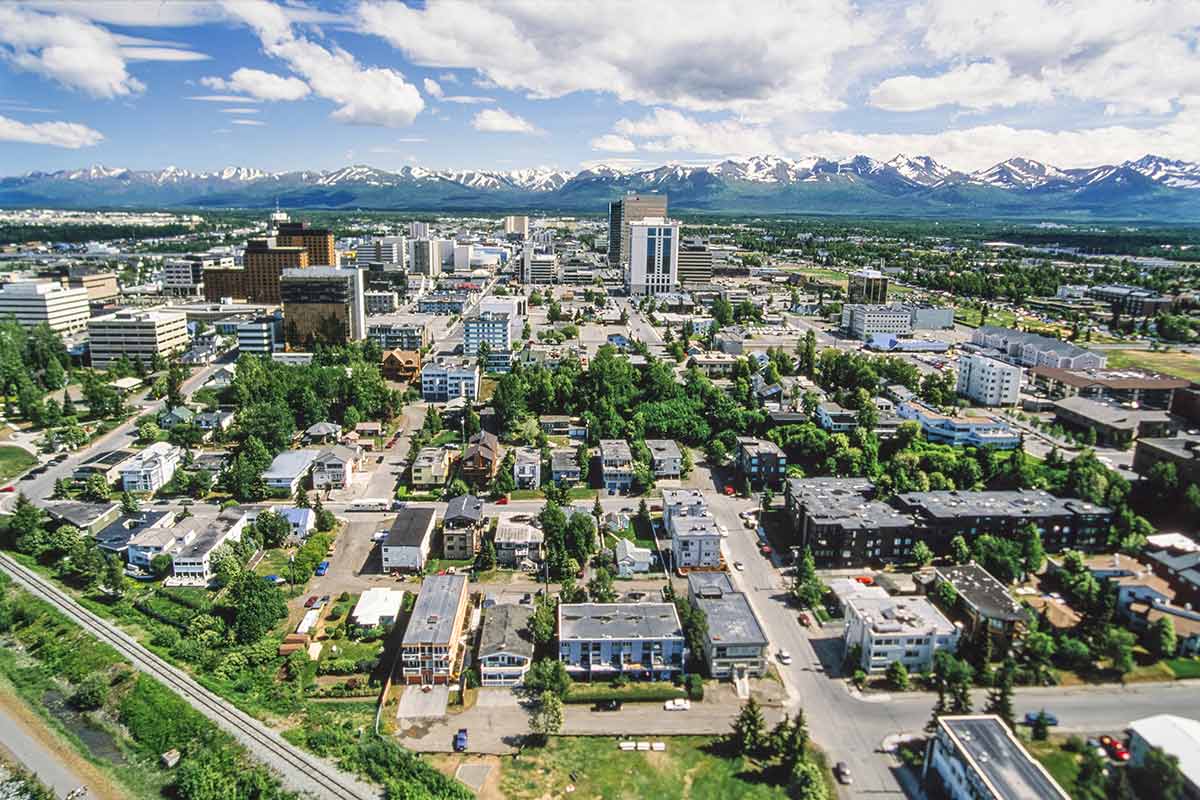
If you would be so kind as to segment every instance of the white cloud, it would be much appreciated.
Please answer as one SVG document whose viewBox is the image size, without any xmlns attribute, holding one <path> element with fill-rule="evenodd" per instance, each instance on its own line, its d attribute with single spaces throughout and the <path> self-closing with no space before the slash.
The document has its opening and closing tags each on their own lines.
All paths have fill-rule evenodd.
<svg viewBox="0 0 1200 800">
<path fill-rule="evenodd" d="M 224 0 L 225 10 L 253 28 L 259 37 L 265 53 L 286 63 L 289 68 L 305 79 L 315 94 L 339 105 L 330 117 L 344 123 L 393 127 L 408 125 L 426 107 L 419 91 L 398 72 L 388 68 L 364 67 L 348 52 L 340 48 L 329 49 L 293 31 L 290 20 L 284 10 L 264 0 Z"/>
<path fill-rule="evenodd" d="M 200 79 L 201 84 L 215 91 L 226 91 L 242 93 L 257 99 L 268 101 L 293 101 L 302 99 L 310 93 L 309 85 L 299 78 L 278 75 L 260 70 L 248 68 L 239 68 L 231 74 L 229 80 L 218 77 L 204 77 Z"/>
<path fill-rule="evenodd" d="M 57 16 L 29 11 L 13 6 L 0 6 L 0 56 L 23 70 L 44 76 L 72 89 L 77 89 L 96 97 L 111 98 L 139 93 L 146 87 L 128 73 L 121 47 L 112 34 L 103 28 L 72 16 Z"/>
<path fill-rule="evenodd" d="M 261 109 L 255 108 L 239 107 L 241 108 L 230 108 L 220 109 L 220 113 L 229 114 L 240 115 L 259 114 Z"/>
<path fill-rule="evenodd" d="M 128 27 L 186 27 L 228 21 L 230 16 L 217 0 L 106 0 L 86 3 L 79 0 L 24 0 L 29 6 L 45 10 L 65 12 L 97 22 Z M 284 0 L 280 9 L 290 22 L 297 24 L 343 24 L 347 21 L 342 15 L 320 9 L 296 0 Z"/>
<path fill-rule="evenodd" d="M 708 154 L 737 154 L 744 155 L 777 151 L 778 147 L 771 132 L 765 127 L 749 125 L 730 119 L 707 122 L 695 119 L 672 109 L 655 108 L 650 115 L 638 120 L 620 119 L 613 125 L 616 136 L 628 141 L 637 140 L 638 149 L 659 152 L 688 152 Z"/>
<path fill-rule="evenodd" d="M 954 105 L 973 110 L 1015 106 L 1030 103 L 1046 103 L 1053 99 L 1049 86 L 1032 76 L 1014 75 L 1006 63 L 979 62 L 954 68 L 934 77 L 929 78 L 907 75 L 890 78 L 882 82 L 871 91 L 869 101 L 874 107 L 894 111 L 912 111 L 930 109 L 946 105 Z"/>
<path fill-rule="evenodd" d="M 482 132 L 495 132 L 532 134 L 541 133 L 536 127 L 523 118 L 500 108 L 482 110 L 474 116 L 471 123 L 473 128 Z"/>
<path fill-rule="evenodd" d="M 441 98 L 441 101 L 458 104 L 487 104 L 495 102 L 494 98 L 483 96 L 461 95 L 450 95 Z"/>
<path fill-rule="evenodd" d="M 105 138 L 101 133 L 82 124 L 58 121 L 28 124 L 0 115 L 0 141 L 40 144 L 71 149 L 77 149 L 98 144 Z"/>
<path fill-rule="evenodd" d="M 203 102 L 226 103 L 242 103 L 251 104 L 260 102 L 257 99 L 235 95 L 200 95 L 196 96 L 188 96 L 184 99 Z"/>
<path fill-rule="evenodd" d="M 534 98 L 552 98 L 579 91 L 596 91 L 648 105 L 672 105 L 694 111 L 726 111 L 757 118 L 841 109 L 843 101 L 833 90 L 837 59 L 876 40 L 880 33 L 849 0 L 765 0 L 751 10 L 736 0 L 706 2 L 701 12 L 690 0 L 659 0 L 653 3 L 619 0 L 603 4 L 556 4 L 551 14 L 540 0 L 444 0 L 415 8 L 397 0 L 362 0 L 357 7 L 360 28 L 383 37 L 420 65 L 478 70 L 491 86 L 528 92 Z"/>
<path fill-rule="evenodd" d="M 631 140 L 625 137 L 615 134 L 610 133 L 594 138 L 590 141 L 590 146 L 595 150 L 614 152 L 632 152 L 637 149 L 636 144 Z"/>
<path fill-rule="evenodd" d="M 121 46 L 120 51 L 121 55 L 128 61 L 152 61 L 185 62 L 211 60 L 209 55 L 186 49 L 161 47 L 135 47 Z"/>
<path fill-rule="evenodd" d="M 426 93 L 433 97 L 438 98 L 442 97 L 443 93 L 443 89 L 437 81 L 426 77 L 423 81 L 423 86 Z"/>
<path fill-rule="evenodd" d="M 259 120 L 245 119 L 232 119 L 230 124 L 244 126 L 264 126 L 267 124 Z"/>
<path fill-rule="evenodd" d="M 1063 168 L 1086 167 L 1117 163 L 1151 153 L 1200 162 L 1200 139 L 1194 133 L 1200 126 L 1200 106 L 1186 110 L 1167 124 L 1149 128 L 1118 125 L 1084 129 L 1052 130 L 1037 128 L 1017 128 L 1006 125 L 981 125 L 932 133 L 867 133 L 827 130 L 798 134 L 787 139 L 784 144 L 791 153 L 840 157 L 863 154 L 882 159 L 890 158 L 898 153 L 926 154 L 951 167 L 965 171 L 982 169 L 1014 156 L 1022 156 L 1050 163 Z"/>
</svg>

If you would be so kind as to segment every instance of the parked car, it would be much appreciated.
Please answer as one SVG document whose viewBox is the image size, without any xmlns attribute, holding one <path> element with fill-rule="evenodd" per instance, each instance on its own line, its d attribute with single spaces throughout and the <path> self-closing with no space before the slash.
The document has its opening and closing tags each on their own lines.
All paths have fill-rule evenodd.
<svg viewBox="0 0 1200 800">
<path fill-rule="evenodd" d="M 327 574 L 330 565 L 330 561 L 321 561 L 317 566 L 315 571 L 315 575 L 319 577 Z"/>
<path fill-rule="evenodd" d="M 596 703 L 592 708 L 593 711 L 599 711 L 603 712 L 612 711 L 619 711 L 622 707 L 622 701 L 612 699 L 601 701 Z"/>
<path fill-rule="evenodd" d="M 529 593 L 525 593 L 519 602 L 522 604 L 530 604 L 532 601 L 532 595 Z"/>
<path fill-rule="evenodd" d="M 811 618 L 807 612 L 801 612 L 798 616 L 799 622 L 806 626 L 811 626 L 812 622 Z"/>
<path fill-rule="evenodd" d="M 857 576 L 854 580 L 859 583 L 865 586 L 871 586 L 875 583 L 874 579 L 870 576 Z"/>
<path fill-rule="evenodd" d="M 307 598 L 304 604 L 304 608 L 311 608 L 317 603 L 318 599 L 317 595 L 314 595 Z"/>
<path fill-rule="evenodd" d="M 502 496 L 496 500 L 496 505 L 506 505 L 510 502 L 508 496 Z"/>
<path fill-rule="evenodd" d="M 734 489 L 731 485 L 726 485 L 723 490 L 723 493 L 727 496 L 732 496 L 736 493 Z"/>
<path fill-rule="evenodd" d="M 735 561 L 733 564 L 734 569 L 738 571 L 743 571 L 745 566 L 743 562 L 739 561 Z"/>
<path fill-rule="evenodd" d="M 790 665 L 792 662 L 792 657 L 788 651 L 784 650 L 780 650 L 777 655 L 779 662 L 784 665 Z"/>
<path fill-rule="evenodd" d="M 664 702 L 664 710 L 669 711 L 685 711 L 690 709 L 690 700 L 683 698 L 677 698 Z"/>
<path fill-rule="evenodd" d="M 757 515 L 758 511 L 754 509 L 744 510 L 739 512 L 739 516 L 744 519 L 750 519 Z"/>
<path fill-rule="evenodd" d="M 844 785 L 849 785 L 853 783 L 853 779 L 848 765 L 844 762 L 837 762 L 834 769 L 835 776 L 840 783 Z"/>
<path fill-rule="evenodd" d="M 0 492 L 10 493 L 15 491 L 15 487 L 12 485 L 8 485 L 0 489 Z"/>
<path fill-rule="evenodd" d="M 1115 761 L 1126 762 L 1130 760 L 1131 755 L 1129 751 L 1121 741 L 1111 736 L 1104 735 L 1100 737 L 1099 742 L 1108 756 Z"/>
<path fill-rule="evenodd" d="M 465 752 L 468 745 L 468 730 L 464 728 L 457 731 L 454 740 L 454 750 L 457 752 Z"/>
<path fill-rule="evenodd" d="M 328 605 L 331 600 L 331 595 L 324 595 L 320 597 L 319 603 L 323 606 Z"/>
<path fill-rule="evenodd" d="M 1043 709 L 1037 712 L 1027 712 L 1024 717 L 1025 724 L 1032 725 L 1038 720 L 1039 716 L 1043 716 L 1047 725 L 1052 726 L 1057 726 L 1059 721 L 1056 715 Z"/>
<path fill-rule="evenodd" d="M 1106 748 L 1095 738 L 1088 738 L 1086 742 L 1087 747 L 1092 750 L 1101 758 L 1107 758 L 1108 754 Z"/>
<path fill-rule="evenodd" d="M 269 583 L 278 585 L 284 582 L 283 578 L 275 574 L 270 574 L 263 577 L 263 580 Z"/>
</svg>

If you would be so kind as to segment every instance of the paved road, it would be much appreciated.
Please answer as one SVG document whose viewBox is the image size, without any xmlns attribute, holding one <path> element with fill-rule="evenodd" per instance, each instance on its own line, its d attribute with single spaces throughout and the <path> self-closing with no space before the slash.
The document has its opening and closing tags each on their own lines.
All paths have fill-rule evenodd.
<svg viewBox="0 0 1200 800">
<path fill-rule="evenodd" d="M 6 752 L 13 760 L 32 772 L 45 784 L 51 788 L 57 797 L 62 797 L 78 787 L 88 785 L 88 781 L 63 762 L 61 756 L 45 743 L 23 720 L 12 714 L 0 702 L 0 749 Z M 14 703 L 21 701 L 14 698 Z"/>
</svg>

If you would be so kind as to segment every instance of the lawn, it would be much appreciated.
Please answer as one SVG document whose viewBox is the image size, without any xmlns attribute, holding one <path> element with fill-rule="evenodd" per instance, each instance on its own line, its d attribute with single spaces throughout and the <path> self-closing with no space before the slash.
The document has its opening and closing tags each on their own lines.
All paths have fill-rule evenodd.
<svg viewBox="0 0 1200 800">
<path fill-rule="evenodd" d="M 1200 659 L 1192 658 L 1178 658 L 1168 660 L 1163 662 L 1178 680 L 1200 678 Z"/>
<path fill-rule="evenodd" d="M 474 565 L 475 559 L 429 559 L 426 563 L 426 570 L 427 574 L 436 574 L 441 571 L 451 568 L 455 568 L 457 572 L 468 569 Z"/>
<path fill-rule="evenodd" d="M 26 471 L 37 463 L 36 457 L 24 449 L 14 446 L 0 446 L 0 481 L 6 481 Z"/>
<path fill-rule="evenodd" d="M 1062 746 L 1064 740 L 1060 737 L 1054 737 L 1045 741 L 1027 741 L 1026 745 L 1030 752 L 1047 770 L 1060 785 L 1069 792 L 1074 786 L 1079 767 L 1077 756 L 1065 750 Z"/>
<path fill-rule="evenodd" d="M 753 762 L 738 758 L 727 760 L 714 752 L 714 740 L 707 737 L 667 737 L 665 752 L 622 752 L 614 739 L 605 737 L 565 737 L 552 739 L 545 748 L 525 750 L 518 759 L 504 759 L 501 764 L 501 793 L 509 800 L 523 800 L 564 795 L 566 786 L 573 783 L 576 797 L 606 800 L 725 800 L 730 797 L 745 800 L 785 800 L 787 793 L 774 776 L 766 774 Z"/>
<path fill-rule="evenodd" d="M 1188 353 L 1176 351 L 1166 352 L 1134 350 L 1111 350 L 1106 352 L 1109 368 L 1138 368 L 1194 381 L 1200 381 L 1200 357 Z"/>
</svg>

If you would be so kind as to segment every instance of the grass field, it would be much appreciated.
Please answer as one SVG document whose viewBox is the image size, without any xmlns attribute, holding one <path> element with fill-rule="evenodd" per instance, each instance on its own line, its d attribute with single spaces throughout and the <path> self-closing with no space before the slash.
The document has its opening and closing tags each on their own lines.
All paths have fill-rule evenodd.
<svg viewBox="0 0 1200 800">
<path fill-rule="evenodd" d="M 741 758 L 725 759 L 713 751 L 714 740 L 706 737 L 668 737 L 665 752 L 621 752 L 614 739 L 606 737 L 565 737 L 552 739 L 545 748 L 525 750 L 519 759 L 503 761 L 500 779 L 503 796 L 511 800 L 533 800 L 537 798 L 562 796 L 567 785 L 573 783 L 577 797 L 611 800 L 725 800 L 730 797 L 745 800 L 783 800 L 788 796 L 784 786 L 775 785 L 776 777 L 764 772 L 757 764 Z"/>
<path fill-rule="evenodd" d="M 1112 350 L 1106 352 L 1109 368 L 1134 368 L 1143 369 L 1194 381 L 1200 381 L 1200 357 L 1187 353 L 1175 351 L 1165 352 L 1134 350 Z"/>
<path fill-rule="evenodd" d="M 38 460 L 27 451 L 21 448 L 13 446 L 0 446 L 0 482 L 8 480 L 22 473 L 34 465 Z"/>
<path fill-rule="evenodd" d="M 1032 741 L 1025 743 L 1032 755 L 1047 769 L 1057 782 L 1069 792 L 1073 789 L 1079 769 L 1078 757 L 1074 754 L 1063 749 L 1062 745 L 1064 740 L 1060 737 L 1053 737 L 1046 741 Z"/>
<path fill-rule="evenodd" d="M 1200 678 L 1200 659 L 1192 658 L 1177 658 L 1163 662 L 1174 675 L 1179 680 Z"/>
</svg>

